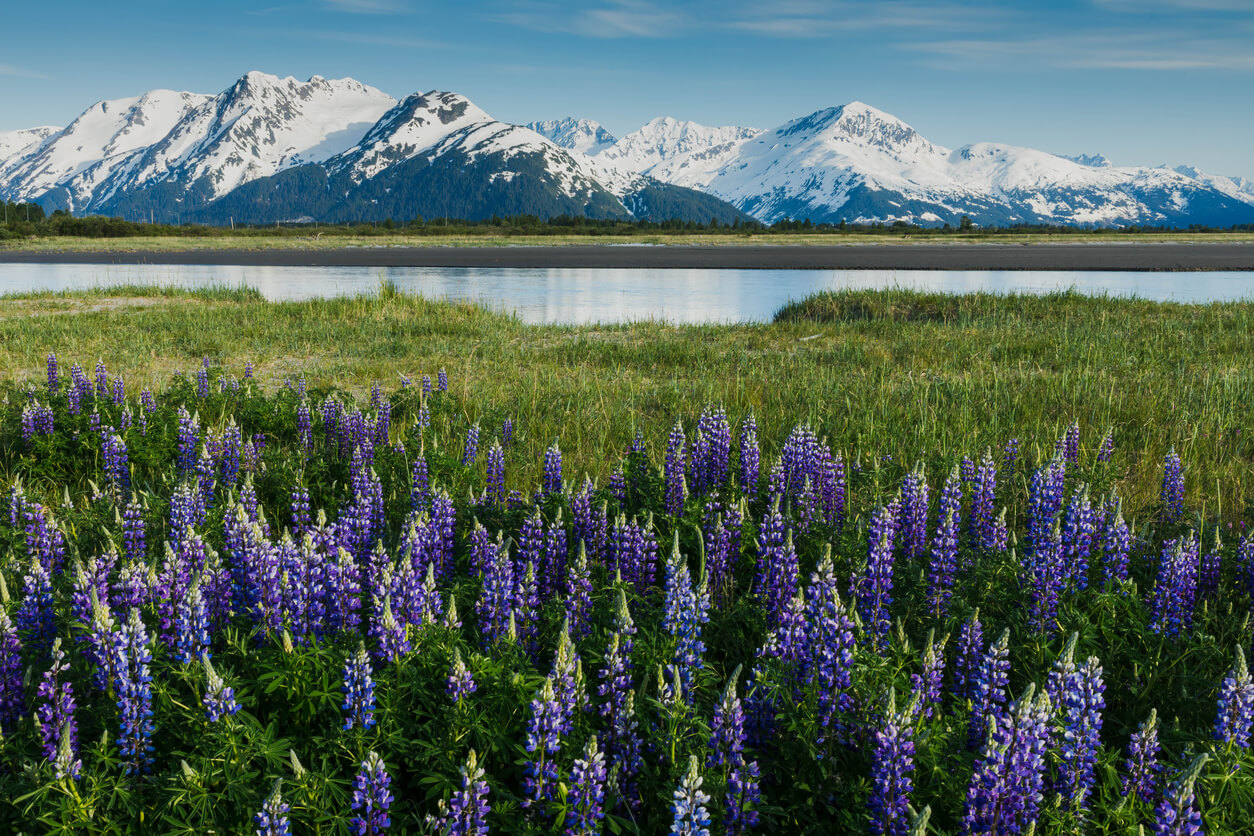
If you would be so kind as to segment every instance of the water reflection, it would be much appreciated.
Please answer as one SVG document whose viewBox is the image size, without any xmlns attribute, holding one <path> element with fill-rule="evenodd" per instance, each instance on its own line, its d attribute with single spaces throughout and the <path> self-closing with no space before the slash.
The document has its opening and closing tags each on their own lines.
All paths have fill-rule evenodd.
<svg viewBox="0 0 1254 836">
<path fill-rule="evenodd" d="M 977 291 L 1039 293 L 1072 288 L 1080 292 L 1187 302 L 1225 301 L 1254 298 L 1254 272 L 1147 273 L 1123 272 L 710 270 L 335 267 L 0 264 L 0 291 L 85 289 L 126 283 L 193 287 L 249 285 L 271 300 L 293 300 L 377 292 L 383 280 L 392 281 L 401 291 L 435 299 L 470 301 L 511 313 L 528 323 L 610 323 L 655 319 L 686 323 L 768 321 L 784 303 L 824 289 L 897 287 L 956 293 Z"/>
</svg>

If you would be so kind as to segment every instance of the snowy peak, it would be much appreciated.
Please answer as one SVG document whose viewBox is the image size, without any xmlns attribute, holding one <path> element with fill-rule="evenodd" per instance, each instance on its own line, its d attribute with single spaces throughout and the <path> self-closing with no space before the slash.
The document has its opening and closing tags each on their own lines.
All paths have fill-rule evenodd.
<svg viewBox="0 0 1254 836">
<path fill-rule="evenodd" d="M 27 155 L 34 152 L 47 140 L 61 131 L 59 127 L 48 126 L 28 129 L 0 132 L 0 190 L 3 185 L 5 172 L 18 164 Z"/>
<path fill-rule="evenodd" d="M 1109 158 L 1102 154 L 1094 154 L 1092 155 L 1082 154 L 1073 156 L 1063 155 L 1058 155 L 1062 158 L 1083 166 L 1093 168 L 1109 168 L 1113 167 L 1113 163 Z"/>
<path fill-rule="evenodd" d="M 384 169 L 432 147 L 448 136 L 470 125 L 493 122 L 487 113 L 459 94 L 442 91 L 412 94 L 385 112 L 354 146 L 327 162 L 328 169 L 335 173 L 349 171 L 355 181 L 371 178 Z"/>
<path fill-rule="evenodd" d="M 821 110 L 783 125 L 772 133 L 780 140 L 818 143 L 831 147 L 848 144 L 863 149 L 878 151 L 898 159 L 934 156 L 947 153 L 946 149 L 935 146 L 922 137 L 914 128 L 894 116 L 859 102 L 853 102 L 843 106 Z"/>
<path fill-rule="evenodd" d="M 599 155 L 607 161 L 635 171 L 649 173 L 651 169 L 661 164 L 674 163 L 695 157 L 709 157 L 724 154 L 740 142 L 759 134 L 757 129 L 732 126 L 710 127 L 694 122 L 677 120 L 671 117 L 660 117 L 652 120 L 638 130 L 623 137 Z"/>
<path fill-rule="evenodd" d="M 1206 185 L 1230 197 L 1246 203 L 1254 204 L 1254 181 L 1247 178 L 1237 176 L 1229 177 L 1208 174 L 1192 166 L 1178 166 L 1171 170 L 1190 179 Z"/>
<path fill-rule="evenodd" d="M 610 147 L 618 140 L 596 121 L 567 117 L 561 119 L 530 122 L 525 126 L 561 147 L 588 156 L 594 156 Z"/>
</svg>

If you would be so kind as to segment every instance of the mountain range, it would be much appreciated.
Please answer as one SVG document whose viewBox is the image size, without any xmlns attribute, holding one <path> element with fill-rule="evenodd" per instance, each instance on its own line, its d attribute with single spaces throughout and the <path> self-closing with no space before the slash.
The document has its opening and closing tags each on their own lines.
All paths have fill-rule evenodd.
<svg viewBox="0 0 1254 836">
<path fill-rule="evenodd" d="M 980 225 L 1047 224 L 1090 226 L 1227 226 L 1254 222 L 1254 181 L 1214 175 L 1189 167 L 1120 167 L 1101 155 L 1066 157 L 1007 144 L 976 143 L 952 150 L 930 142 L 902 120 L 860 102 L 820 110 L 768 130 L 657 118 L 619 139 L 592 120 L 571 118 L 516 125 L 498 121 L 457 92 L 431 91 L 398 99 L 352 79 L 295 79 L 250 72 L 216 96 L 157 89 L 133 98 L 96 102 L 65 128 L 45 127 L 0 133 L 0 199 L 38 202 L 46 209 L 172 222 L 253 223 L 318 220 L 331 222 L 446 217 L 473 219 L 517 215 L 772 223 L 788 218 L 818 222 L 956 224 L 965 216 Z"/>
</svg>

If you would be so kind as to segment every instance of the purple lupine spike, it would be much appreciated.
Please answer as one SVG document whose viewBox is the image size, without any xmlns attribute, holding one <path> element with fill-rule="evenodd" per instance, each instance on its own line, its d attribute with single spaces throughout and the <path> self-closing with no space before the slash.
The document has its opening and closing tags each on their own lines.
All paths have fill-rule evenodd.
<svg viewBox="0 0 1254 836">
<path fill-rule="evenodd" d="M 135 775 L 150 771 L 153 747 L 151 740 L 154 729 L 150 664 L 152 660 L 149 636 L 137 609 L 131 609 L 117 645 L 117 692 L 121 729 L 118 740 L 120 752 L 125 760 L 127 774 Z"/>
<path fill-rule="evenodd" d="M 0 608 L 0 733 L 8 734 L 13 731 L 17 723 L 26 713 L 25 687 L 23 682 L 22 645 L 17 630 L 4 608 Z"/>
<path fill-rule="evenodd" d="M 963 484 L 973 484 L 976 480 L 976 476 L 977 468 L 974 460 L 967 456 L 963 456 L 960 465 L 960 472 Z"/>
<path fill-rule="evenodd" d="M 24 581 L 25 594 L 16 614 L 16 625 L 24 646 L 34 658 L 41 659 L 49 652 L 49 648 L 54 645 L 55 621 L 53 591 L 49 569 L 36 557 L 32 557 Z"/>
<path fill-rule="evenodd" d="M 1114 450 L 1114 430 L 1112 426 L 1107 432 L 1103 438 L 1096 457 L 1097 463 L 1104 463 L 1108 462 L 1112 459 Z"/>
<path fill-rule="evenodd" d="M 384 763 L 376 752 L 370 751 L 363 761 L 355 778 L 352 809 L 360 813 L 350 820 L 350 826 L 360 834 L 379 834 L 388 828 L 391 822 L 388 811 L 394 798 L 389 788 L 391 779 Z"/>
<path fill-rule="evenodd" d="M 616 607 L 608 645 L 602 666 L 598 672 L 598 694 L 602 700 L 599 711 L 606 722 L 606 753 L 612 769 L 618 774 L 619 797 L 632 809 L 636 803 L 635 787 L 636 777 L 643 766 L 642 744 L 635 715 L 631 657 L 636 629 L 632 621 L 623 587 L 619 585 Z"/>
<path fill-rule="evenodd" d="M 1004 715 L 1004 706 L 1007 700 L 1008 674 L 1010 669 L 1009 652 L 1009 630 L 1005 629 L 997 641 L 990 643 L 975 673 L 973 688 L 973 705 L 969 723 L 968 746 L 974 749 L 983 738 L 990 720 L 1001 720 Z"/>
<path fill-rule="evenodd" d="M 1251 730 L 1254 725 L 1254 682 L 1248 670 L 1242 646 L 1237 644 L 1234 664 L 1228 675 L 1223 681 L 1219 692 L 1217 717 L 1213 737 L 1224 744 L 1246 749 L 1250 747 Z"/>
<path fill-rule="evenodd" d="M 450 698 L 459 705 L 477 690 L 477 686 L 469 669 L 464 662 L 459 649 L 455 647 L 449 674 L 447 678 L 446 691 Z"/>
<path fill-rule="evenodd" d="M 758 571 L 756 588 L 767 617 L 768 629 L 780 625 L 783 614 L 797 590 L 799 567 L 796 553 L 793 547 L 792 533 L 785 522 L 778 497 L 759 526 L 758 547 Z"/>
<path fill-rule="evenodd" d="M 539 655 L 538 637 L 539 633 L 539 595 L 534 562 L 529 561 L 519 570 L 519 566 L 515 565 L 515 586 L 511 594 L 512 605 L 509 626 L 516 632 L 515 636 L 527 653 L 534 661 Z"/>
<path fill-rule="evenodd" d="M 188 413 L 185 407 L 180 406 L 177 415 L 177 464 L 180 474 L 185 476 L 192 473 L 198 458 L 198 450 L 200 442 L 198 420 Z"/>
<path fill-rule="evenodd" d="M 103 434 L 101 452 L 107 481 L 111 494 L 118 500 L 129 492 L 130 486 L 130 472 L 127 446 L 122 438 L 111 428 Z"/>
<path fill-rule="evenodd" d="M 50 352 L 47 356 L 46 368 L 47 372 L 47 389 L 49 398 L 55 398 L 59 393 L 60 388 L 59 375 L 59 367 L 57 358 L 55 353 Z"/>
<path fill-rule="evenodd" d="M 1215 528 L 1213 546 L 1203 554 L 1199 563 L 1198 586 L 1198 594 L 1204 597 L 1212 597 L 1218 593 L 1220 579 L 1222 542 L 1219 535 L 1219 529 Z"/>
<path fill-rule="evenodd" d="M 1080 429 L 1078 421 L 1073 421 L 1068 428 L 1065 437 L 1065 442 L 1064 459 L 1070 464 L 1078 464 L 1079 458 Z"/>
<path fill-rule="evenodd" d="M 663 627 L 674 639 L 676 643 L 671 671 L 678 677 L 684 698 L 690 702 L 692 698 L 692 684 L 697 672 L 704 667 L 703 657 L 705 646 L 701 638 L 702 625 L 708 622 L 709 596 L 704 580 L 694 586 L 686 560 L 680 553 L 677 532 L 670 559 L 667 563 L 663 620 Z M 668 679 L 672 678 L 668 671 Z"/>
<path fill-rule="evenodd" d="M 307 400 L 302 400 L 297 409 L 297 426 L 298 440 L 303 451 L 306 455 L 311 452 L 313 443 L 312 418 L 310 406 Z"/>
<path fill-rule="evenodd" d="M 911 674 L 912 698 L 917 700 L 922 717 L 931 720 L 935 707 L 941 705 L 945 668 L 945 646 L 948 640 L 948 634 L 936 642 L 933 630 L 929 630 L 921 661 L 920 673 Z"/>
<path fill-rule="evenodd" d="M 562 512 L 559 508 L 552 522 L 548 524 L 545 531 L 544 544 L 540 564 L 543 568 L 541 594 L 544 601 L 557 596 L 564 589 L 568 568 L 568 550 L 566 530 L 562 517 Z"/>
<path fill-rule="evenodd" d="M 573 542 L 585 546 L 589 560 L 600 562 L 604 557 L 609 527 L 605 505 L 595 503 L 595 488 L 590 478 L 585 477 L 583 485 L 571 498 L 572 530 Z"/>
<path fill-rule="evenodd" d="M 298 485 L 292 492 L 290 505 L 291 517 L 291 532 L 297 537 L 301 537 L 312 528 L 310 497 L 308 489 L 303 485 Z"/>
<path fill-rule="evenodd" d="M 741 491 L 746 497 L 753 497 L 757 494 L 760 469 L 760 451 L 758 442 L 756 421 L 754 416 L 751 412 L 742 422 L 739 437 L 739 483 Z"/>
<path fill-rule="evenodd" d="M 664 465 L 664 505 L 666 513 L 674 517 L 679 517 L 682 513 L 687 493 L 684 474 L 686 457 L 685 450 L 686 439 L 682 422 L 677 420 L 669 435 Z"/>
<path fill-rule="evenodd" d="M 123 376 L 119 374 L 114 378 L 112 386 L 112 400 L 115 405 L 122 405 L 125 401 L 125 382 Z"/>
<path fill-rule="evenodd" d="M 447 392 L 449 387 L 446 369 L 442 368 L 438 371 L 437 378 L 437 390 L 440 392 Z"/>
<path fill-rule="evenodd" d="M 375 607 L 377 615 L 371 624 L 371 634 L 375 641 L 375 657 L 381 661 L 395 662 L 411 651 L 411 643 L 407 626 L 397 620 L 392 609 L 390 594 L 385 596 Z"/>
<path fill-rule="evenodd" d="M 854 625 L 840 596 L 830 548 L 824 553 L 811 577 L 804 598 L 804 617 L 798 626 L 802 635 L 797 652 L 808 658 L 801 672 L 808 684 L 817 684 L 819 721 L 823 729 L 832 729 L 843 734 L 844 723 L 838 718 L 853 709 L 852 682 L 854 640 Z M 787 654 L 790 648 L 781 645 L 781 651 Z"/>
<path fill-rule="evenodd" d="M 995 509 L 997 482 L 997 469 L 990 450 L 986 448 L 976 474 L 972 494 L 970 525 L 970 540 L 980 549 L 986 552 L 994 551 L 996 545 L 996 529 Z"/>
<path fill-rule="evenodd" d="M 584 683 L 582 664 L 578 652 L 570 638 L 569 624 L 564 623 L 555 654 L 551 677 L 554 683 L 555 695 L 562 710 L 561 734 L 568 734 L 571 730 L 576 712 L 585 709 L 588 701 Z"/>
<path fill-rule="evenodd" d="M 902 512 L 900 516 L 901 530 L 901 546 L 906 557 L 912 561 L 920 559 L 926 554 L 928 547 L 928 536 L 927 532 L 928 518 L 929 490 L 923 466 L 921 462 L 903 479 L 901 491 Z"/>
<path fill-rule="evenodd" d="M 1192 628 L 1198 566 L 1180 539 L 1172 539 L 1164 542 L 1156 582 L 1149 596 L 1151 615 L 1151 628 L 1155 633 L 1174 638 Z"/>
<path fill-rule="evenodd" d="M 716 497 L 712 497 L 705 503 L 702 527 L 709 586 L 713 604 L 719 606 L 731 603 L 735 592 L 735 572 L 741 549 L 741 529 L 743 517 L 743 499 L 736 503 L 726 506 Z"/>
<path fill-rule="evenodd" d="M 556 758 L 561 749 L 562 709 L 555 696 L 552 677 L 548 677 L 531 703 L 531 718 L 527 733 L 526 750 L 531 756 L 525 767 L 523 781 L 524 795 L 522 806 L 529 809 L 537 805 L 541 807 L 555 796 L 559 773 Z"/>
<path fill-rule="evenodd" d="M 986 741 L 977 760 L 967 795 L 963 826 L 963 833 L 993 836 L 1005 833 L 1023 833 L 1036 822 L 1041 803 L 1053 708 L 1047 694 L 1036 694 L 1034 684 L 1029 684 L 1021 696 L 1002 717 L 990 719 Z"/>
<path fill-rule="evenodd" d="M 359 642 L 357 649 L 345 662 L 343 683 L 341 689 L 345 696 L 342 708 L 346 717 L 343 729 L 349 730 L 356 726 L 366 731 L 375 725 L 375 688 L 370 661 L 363 642 Z"/>
<path fill-rule="evenodd" d="M 271 792 L 264 802 L 260 811 L 253 817 L 257 826 L 256 833 L 260 836 L 290 836 L 290 825 L 288 817 L 290 806 L 283 801 L 281 794 L 282 779 L 276 779 Z"/>
<path fill-rule="evenodd" d="M 1059 700 L 1058 708 L 1065 724 L 1060 743 L 1059 789 L 1064 801 L 1081 814 L 1087 809 L 1089 796 L 1094 787 L 1097 754 L 1101 746 L 1100 737 L 1105 686 L 1100 665 L 1095 657 L 1091 657 L 1065 677 Z"/>
<path fill-rule="evenodd" d="M 81 762 L 78 758 L 77 724 L 74 714 L 76 706 L 72 684 L 65 675 L 70 671 L 59 637 L 54 639 L 51 648 L 51 665 L 43 675 L 37 690 L 35 716 L 43 753 L 49 762 L 57 765 L 57 778 L 68 776 L 78 778 Z M 60 758 L 62 748 L 68 749 L 68 757 Z"/>
<path fill-rule="evenodd" d="M 1184 515 L 1184 484 L 1183 467 L 1180 457 L 1173 447 L 1168 452 L 1164 461 L 1164 471 L 1160 496 L 1162 514 L 1165 522 L 1170 523 L 1177 521 Z"/>
<path fill-rule="evenodd" d="M 475 422 L 467 431 L 462 459 L 462 464 L 468 466 L 473 465 L 476 461 L 478 449 L 480 430 L 479 424 Z"/>
<path fill-rule="evenodd" d="M 974 698 L 976 677 L 984 646 L 983 631 L 978 609 L 964 623 L 960 631 L 953 672 L 954 695 L 960 701 Z"/>
<path fill-rule="evenodd" d="M 95 369 L 95 395 L 102 398 L 109 396 L 109 378 L 106 367 L 102 360 L 98 359 Z"/>
<path fill-rule="evenodd" d="M 1123 518 L 1121 501 L 1116 496 L 1112 496 L 1112 508 L 1108 514 L 1103 541 L 1105 591 L 1112 591 L 1116 584 L 1128 580 L 1128 558 L 1131 542 L 1129 526 Z"/>
<path fill-rule="evenodd" d="M 700 774 L 697 756 L 693 755 L 689 757 L 689 764 L 673 795 L 672 809 L 673 819 L 670 833 L 682 836 L 710 836 L 710 817 L 706 805 L 710 804 L 710 796 L 702 790 L 703 779 Z"/>
<path fill-rule="evenodd" d="M 1062 537 L 1062 557 L 1066 571 L 1066 578 L 1068 586 L 1084 592 L 1088 586 L 1089 565 L 1095 534 L 1095 516 L 1088 493 L 1088 486 L 1081 484 L 1076 487 L 1067 509 L 1061 531 Z"/>
<path fill-rule="evenodd" d="M 208 359 L 204 358 L 202 366 L 198 368 L 196 373 L 197 389 L 197 397 L 202 400 L 208 398 L 209 394 L 209 384 Z"/>
<path fill-rule="evenodd" d="M 625 473 L 623 464 L 619 463 L 612 471 L 607 484 L 607 491 L 615 500 L 620 508 L 626 507 L 628 500 L 628 491 L 627 478 Z"/>
<path fill-rule="evenodd" d="M 726 789 L 723 822 L 724 832 L 732 836 L 739 836 L 757 826 L 759 815 L 756 808 L 762 798 L 758 782 L 760 775 L 757 761 L 746 761 L 744 750 L 747 735 L 744 727 L 745 715 L 741 701 L 736 692 L 736 683 L 741 669 L 739 665 L 729 678 L 720 700 L 715 706 L 712 720 L 707 767 L 713 768 L 722 767 L 725 775 Z"/>
<path fill-rule="evenodd" d="M 603 806 L 607 776 L 604 754 L 598 750 L 597 739 L 594 734 L 589 739 L 580 757 L 575 759 L 571 771 L 568 801 L 570 811 L 565 831 L 566 836 L 593 836 L 600 832 L 600 823 L 604 816 Z"/>
<path fill-rule="evenodd" d="M 508 447 L 512 443 L 515 425 L 514 420 L 510 417 L 505 417 L 502 422 L 500 443 L 504 447 Z"/>
<path fill-rule="evenodd" d="M 1197 756 L 1190 766 L 1181 771 L 1168 785 L 1163 798 L 1156 807 L 1154 820 L 1150 831 L 1157 836 L 1192 836 L 1203 833 L 1201 814 L 1196 805 L 1195 783 L 1210 756 L 1204 753 Z"/>
<path fill-rule="evenodd" d="M 1162 767 L 1158 757 L 1161 748 L 1158 737 L 1158 720 L 1156 710 L 1152 710 L 1149 716 L 1132 736 L 1127 747 L 1124 769 L 1121 779 L 1121 791 L 1123 796 L 1140 798 L 1143 802 L 1152 804 L 1159 794 L 1160 775 Z"/>
<path fill-rule="evenodd" d="M 486 547 L 482 556 L 483 590 L 476 606 L 480 632 L 485 646 L 505 639 L 508 626 L 513 617 L 513 600 L 515 588 L 514 564 L 499 535 L 495 542 L 488 541 L 484 532 Z"/>
<path fill-rule="evenodd" d="M 861 619 L 867 630 L 882 648 L 886 643 L 891 626 L 890 607 L 892 603 L 893 575 L 893 534 L 894 514 L 888 506 L 880 507 L 873 515 L 868 530 L 868 557 L 864 575 L 855 578 L 851 592 L 856 598 Z"/>
<path fill-rule="evenodd" d="M 912 817 L 908 802 L 909 795 L 913 788 L 914 755 L 915 751 L 913 722 L 916 704 L 912 701 L 905 710 L 897 711 L 894 693 L 890 690 L 886 708 L 881 725 L 875 732 L 875 747 L 872 760 L 872 790 L 868 804 L 872 834 L 907 835 Z"/>
<path fill-rule="evenodd" d="M 652 524 L 651 514 L 643 527 L 635 517 L 629 523 L 624 515 L 619 515 L 611 531 L 607 556 L 608 568 L 617 572 L 643 596 L 655 583 L 658 547 Z"/>
<path fill-rule="evenodd" d="M 504 451 L 499 441 L 494 441 L 487 455 L 484 497 L 484 503 L 490 507 L 502 505 L 505 501 L 506 496 L 505 481 L 505 468 Z"/>
<path fill-rule="evenodd" d="M 576 559 L 571 564 L 565 579 L 565 616 L 573 635 L 578 638 L 585 638 L 591 631 L 591 621 L 592 605 L 591 601 L 592 587 L 589 564 L 584 544 L 581 540 Z"/>
<path fill-rule="evenodd" d="M 491 811 L 488 802 L 489 786 L 484 777 L 484 770 L 480 767 L 474 750 L 470 750 L 467 760 L 461 769 L 461 785 L 447 804 L 443 800 L 439 804 L 439 818 L 428 817 L 426 823 L 431 830 L 446 836 L 488 836 L 487 814 Z"/>
<path fill-rule="evenodd" d="M 208 722 L 215 723 L 226 717 L 234 716 L 241 709 L 236 699 L 234 689 L 228 685 L 212 664 L 208 653 L 202 655 L 200 660 L 205 671 L 206 677 L 205 693 L 202 700 Z"/>
<path fill-rule="evenodd" d="M 131 561 L 142 562 L 146 559 L 146 533 L 142 507 L 139 502 L 137 497 L 133 496 L 123 512 L 122 542 L 127 559 Z"/>
<path fill-rule="evenodd" d="M 545 498 L 562 494 L 563 488 L 562 455 L 558 441 L 554 442 L 545 452 L 543 460 L 543 475 L 541 491 L 541 497 Z"/>
<path fill-rule="evenodd" d="M 730 426 L 724 410 L 708 404 L 702 411 L 695 431 L 689 465 L 691 480 L 690 487 L 695 495 L 705 495 L 727 481 L 729 468 L 731 441 Z"/>
<path fill-rule="evenodd" d="M 173 656 L 178 662 L 186 664 L 198 660 L 203 654 L 207 654 L 210 640 L 208 628 L 208 621 L 205 602 L 199 577 L 194 577 L 178 601 L 175 610 L 173 623 L 174 637 Z"/>
<path fill-rule="evenodd" d="M 958 533 L 960 522 L 962 490 L 959 470 L 956 465 L 951 471 L 942 489 L 939 506 L 937 531 L 932 543 L 931 558 L 928 571 L 929 583 L 928 595 L 933 614 L 938 619 L 943 618 L 947 612 L 955 580 L 955 573 L 958 567 Z"/>
<path fill-rule="evenodd" d="M 1029 591 L 1029 621 L 1037 632 L 1047 635 L 1052 634 L 1057 625 L 1059 597 L 1066 583 L 1066 570 L 1063 563 L 1061 529 L 1056 519 L 1048 534 L 1043 537 L 1027 552 L 1022 565 L 1023 571 L 1021 583 Z"/>
<path fill-rule="evenodd" d="M 431 502 L 431 493 L 428 467 L 425 457 L 419 455 L 413 462 L 411 472 L 411 510 L 416 511 L 428 508 Z"/>
</svg>

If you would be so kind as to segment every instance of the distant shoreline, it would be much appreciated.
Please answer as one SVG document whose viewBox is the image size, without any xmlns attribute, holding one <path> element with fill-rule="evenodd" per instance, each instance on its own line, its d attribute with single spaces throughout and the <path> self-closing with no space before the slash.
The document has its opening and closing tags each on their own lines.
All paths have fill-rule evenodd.
<svg viewBox="0 0 1254 836">
<path fill-rule="evenodd" d="M 415 267 L 629 269 L 962 270 L 979 271 L 1254 271 L 1254 243 L 1183 243 L 971 244 L 859 244 L 850 246 L 730 245 L 700 246 L 675 245 L 653 246 L 598 245 L 532 246 L 381 247 L 303 248 L 95 251 L 0 250 L 0 263 L 109 265 L 118 264 L 326 267 Z"/>
</svg>

